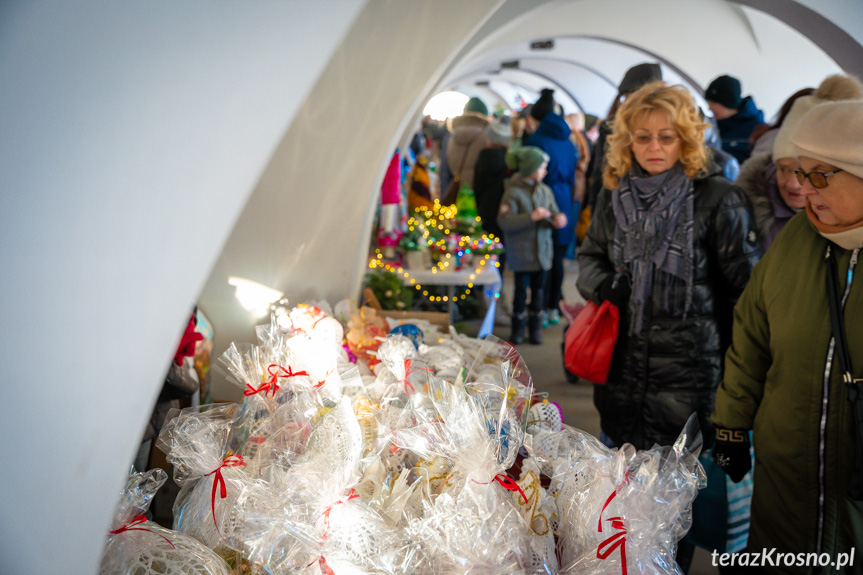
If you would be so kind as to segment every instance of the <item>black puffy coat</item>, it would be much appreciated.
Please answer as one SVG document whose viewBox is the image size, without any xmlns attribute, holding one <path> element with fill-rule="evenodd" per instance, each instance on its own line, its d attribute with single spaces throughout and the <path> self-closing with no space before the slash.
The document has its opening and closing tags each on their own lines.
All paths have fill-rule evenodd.
<svg viewBox="0 0 863 575">
<path fill-rule="evenodd" d="M 682 311 L 674 312 L 651 300 L 646 303 L 642 330 L 629 335 L 630 315 L 627 309 L 621 309 L 619 334 L 607 383 L 594 386 L 594 402 L 600 414 L 602 430 L 617 443 L 631 443 L 640 449 L 650 448 L 653 444 L 670 445 L 676 439 L 690 415 L 696 411 L 706 442 L 713 438 L 712 427 L 708 419 L 713 409 L 716 389 L 721 380 L 725 352 L 730 342 L 733 307 L 748 281 L 752 270 L 760 256 L 756 228 L 750 205 L 744 192 L 714 172 L 711 176 L 696 179 L 694 185 L 694 274 L 691 306 L 684 319 Z M 599 303 L 598 290 L 603 281 L 615 273 L 613 244 L 616 224 L 609 190 L 603 189 L 599 195 L 595 212 L 584 242 L 578 251 L 580 272 L 577 284 L 582 296 Z M 682 286 L 677 296 L 684 298 Z"/>
<path fill-rule="evenodd" d="M 474 192 L 477 208 L 477 212 L 481 220 L 483 230 L 493 234 L 503 240 L 503 231 L 497 223 L 497 214 L 504 191 L 504 182 L 509 175 L 509 171 L 505 163 L 506 148 L 502 147 L 485 148 L 479 154 L 475 168 L 474 183 Z"/>
</svg>

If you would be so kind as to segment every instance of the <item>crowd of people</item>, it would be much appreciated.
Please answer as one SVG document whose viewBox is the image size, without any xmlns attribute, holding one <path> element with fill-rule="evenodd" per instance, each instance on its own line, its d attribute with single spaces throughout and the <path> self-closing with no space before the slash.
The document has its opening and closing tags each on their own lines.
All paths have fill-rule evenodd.
<svg viewBox="0 0 863 575">
<path fill-rule="evenodd" d="M 853 281 L 863 238 L 863 86 L 854 78 L 837 74 L 791 95 L 770 124 L 735 76 L 720 75 L 702 93 L 710 111 L 701 109 L 687 87 L 665 84 L 659 63 L 642 63 L 626 72 L 604 121 L 564 112 L 550 88 L 512 117 L 493 118 L 480 98 L 472 98 L 442 138 L 441 190 L 455 179 L 472 187 L 483 227 L 501 237 L 506 247 L 506 266 L 514 275 L 510 342 L 542 342 L 542 325 L 557 322 L 565 257 L 578 258 L 578 292 L 595 303 L 609 301 L 620 309 L 619 333 L 607 383 L 594 386 L 594 403 L 600 415 L 601 441 L 611 447 L 629 443 L 640 449 L 672 444 L 691 414 L 696 414 L 704 437 L 709 496 L 697 498 L 690 537 L 680 545 L 677 559 L 685 573 L 694 544 L 721 552 L 771 549 L 795 555 L 852 553 L 863 540 L 863 325 L 863 281 Z M 777 566 L 777 572 L 808 573 L 810 563 Z M 863 573 L 863 560 L 842 572 Z M 590 216 L 582 239 L 575 230 Z"/>
</svg>

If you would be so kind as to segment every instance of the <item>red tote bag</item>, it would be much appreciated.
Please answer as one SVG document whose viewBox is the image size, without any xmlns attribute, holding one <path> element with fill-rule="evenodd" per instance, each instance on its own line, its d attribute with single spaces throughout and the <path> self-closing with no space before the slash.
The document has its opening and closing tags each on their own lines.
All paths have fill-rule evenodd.
<svg viewBox="0 0 863 575">
<path fill-rule="evenodd" d="M 606 300 L 600 305 L 588 301 L 575 318 L 565 334 L 564 360 L 567 370 L 583 379 L 599 384 L 606 384 L 616 340 L 618 335 L 619 309 Z"/>
</svg>

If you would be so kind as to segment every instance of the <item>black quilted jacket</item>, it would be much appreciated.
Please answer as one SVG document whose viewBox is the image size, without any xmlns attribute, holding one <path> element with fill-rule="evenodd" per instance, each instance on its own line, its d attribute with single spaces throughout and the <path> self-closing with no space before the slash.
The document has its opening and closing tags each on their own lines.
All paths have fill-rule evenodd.
<svg viewBox="0 0 863 575">
<path fill-rule="evenodd" d="M 692 304 L 686 316 L 663 308 L 660 302 L 647 302 L 642 331 L 628 335 L 630 316 L 627 309 L 621 309 L 620 328 L 607 384 L 594 386 L 594 402 L 600 414 L 602 430 L 618 444 L 628 442 L 640 449 L 650 448 L 653 444 L 670 445 L 676 439 L 691 413 L 696 412 L 706 441 L 710 442 L 714 433 L 708 419 L 713 409 L 716 389 L 721 380 L 725 352 L 730 342 L 732 310 L 760 256 L 756 228 L 750 205 L 743 191 L 715 173 L 696 180 L 694 186 L 694 231 L 695 267 Z M 610 192 L 604 188 L 600 193 L 592 221 L 578 255 L 580 270 L 577 286 L 583 297 L 599 303 L 598 288 L 605 279 L 615 273 L 613 248 L 615 224 Z"/>
</svg>

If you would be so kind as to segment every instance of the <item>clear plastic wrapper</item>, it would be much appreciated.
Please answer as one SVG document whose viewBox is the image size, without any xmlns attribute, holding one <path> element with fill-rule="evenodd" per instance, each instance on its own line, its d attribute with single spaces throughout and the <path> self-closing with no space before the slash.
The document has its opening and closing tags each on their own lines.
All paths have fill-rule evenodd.
<svg viewBox="0 0 863 575">
<path fill-rule="evenodd" d="M 481 379 L 469 382 L 462 387 L 432 378 L 428 398 L 435 412 L 413 411 L 409 415 L 418 423 L 414 427 L 399 429 L 395 435 L 397 445 L 414 453 L 427 462 L 444 460 L 451 463 L 451 469 L 434 500 L 421 517 L 408 522 L 406 531 L 413 544 L 413 557 L 422 572 L 447 573 L 519 573 L 540 572 L 551 565 L 532 565 L 545 551 L 533 551 L 535 542 L 518 502 L 528 505 L 528 498 L 519 485 L 504 473 L 514 462 L 525 436 L 523 416 L 517 412 L 515 398 L 520 394 L 530 397 L 532 386 L 524 364 L 514 351 L 502 353 L 506 365 L 487 359 L 487 355 L 480 354 L 475 363 L 490 366 L 489 371 L 473 370 Z M 495 353 L 504 351 L 493 340 L 488 349 Z M 513 378 L 516 374 L 524 378 L 521 382 Z"/>
<path fill-rule="evenodd" d="M 157 439 L 157 447 L 163 451 L 174 467 L 174 480 L 181 487 L 173 508 L 174 529 L 196 538 L 214 550 L 224 547 L 237 549 L 239 544 L 235 533 L 242 523 L 234 504 L 251 480 L 244 472 L 245 462 L 242 456 L 230 453 L 228 449 L 228 441 L 237 412 L 236 404 L 216 404 L 169 412 L 168 418 Z"/>
<path fill-rule="evenodd" d="M 156 492 L 168 478 L 162 469 L 154 469 L 144 473 L 132 472 L 121 494 L 101 560 L 99 575 L 231 575 L 228 565 L 210 549 L 197 540 L 187 535 L 166 529 L 146 519 L 145 515 Z"/>
<path fill-rule="evenodd" d="M 620 449 L 609 449 L 592 436 L 570 427 L 550 436 L 536 449 L 537 457 L 554 461 L 555 470 L 550 490 L 556 497 L 559 516 L 559 548 L 563 573 L 594 575 L 610 573 L 666 574 L 682 573 L 674 560 L 677 544 L 691 526 L 691 506 L 699 488 L 705 487 L 706 478 L 697 457 L 702 446 L 696 419 L 691 419 L 674 445 L 639 451 L 627 444 Z"/>
</svg>

